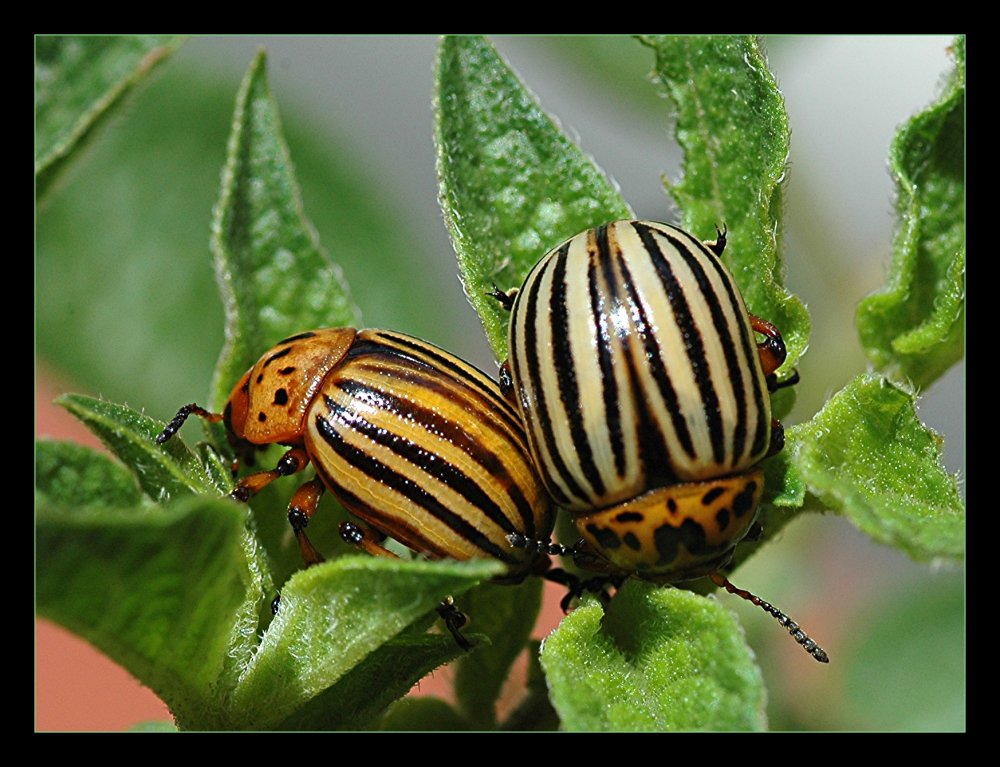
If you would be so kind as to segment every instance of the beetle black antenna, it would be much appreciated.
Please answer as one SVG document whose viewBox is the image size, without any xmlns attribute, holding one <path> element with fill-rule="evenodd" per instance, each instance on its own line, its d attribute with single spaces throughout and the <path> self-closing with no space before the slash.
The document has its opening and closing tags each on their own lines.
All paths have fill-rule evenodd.
<svg viewBox="0 0 1000 767">
<path fill-rule="evenodd" d="M 534 552 L 543 553 L 554 556 L 573 556 L 574 550 L 561 544 L 548 540 L 528 538 L 520 532 L 513 532 L 506 536 L 508 541 L 513 547 L 523 549 Z"/>
<path fill-rule="evenodd" d="M 210 422 L 218 422 L 222 420 L 222 415 L 209 412 L 195 403 L 191 403 L 180 408 L 173 418 L 157 436 L 154 441 L 158 444 L 163 444 L 174 436 L 191 414 L 201 417 Z"/>
<path fill-rule="evenodd" d="M 736 587 L 724 576 L 714 573 L 709 576 L 716 585 L 737 596 L 759 607 L 776 619 L 803 648 L 819 662 L 828 663 L 829 659 L 827 653 L 792 620 L 785 614 L 769 603 L 748 591 Z"/>
</svg>

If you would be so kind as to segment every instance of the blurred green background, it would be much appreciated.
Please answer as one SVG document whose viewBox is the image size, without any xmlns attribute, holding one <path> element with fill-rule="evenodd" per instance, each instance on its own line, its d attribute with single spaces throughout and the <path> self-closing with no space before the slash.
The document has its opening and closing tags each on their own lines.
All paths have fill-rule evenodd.
<svg viewBox="0 0 1000 767">
<path fill-rule="evenodd" d="M 305 210 L 330 255 L 341 265 L 367 326 L 401 329 L 437 343 L 491 371 L 496 369 L 474 313 L 465 301 L 438 206 L 431 121 L 435 37 L 192 38 L 132 93 L 40 203 L 36 215 L 36 352 L 39 372 L 71 382 L 70 389 L 124 402 L 166 420 L 182 403 L 204 400 L 222 339 L 223 316 L 207 247 L 237 85 L 258 46 L 268 48 L 271 83 L 302 189 Z M 867 540 L 840 518 L 807 516 L 738 572 L 736 582 L 775 602 L 818 638 L 834 659 L 828 668 L 810 662 L 766 616 L 732 598 L 725 602 L 740 614 L 769 686 L 772 729 L 961 730 L 965 727 L 964 571 L 954 567 L 927 567 Z M 787 286 L 805 300 L 814 318 L 810 351 L 801 362 L 797 404 L 785 425 L 809 419 L 828 397 L 867 366 L 852 322 L 857 300 L 880 286 L 891 254 L 894 187 L 885 161 L 896 126 L 931 100 L 949 63 L 945 37 L 769 37 L 769 61 L 786 98 L 793 133 L 784 221 Z M 659 176 L 677 177 L 681 156 L 671 137 L 669 106 L 646 79 L 652 52 L 626 38 L 500 38 L 494 42 L 549 110 L 619 185 L 639 217 L 671 221 L 677 216 Z M 964 362 L 931 387 L 920 400 L 920 417 L 945 437 L 945 462 L 952 472 L 965 472 Z"/>
</svg>

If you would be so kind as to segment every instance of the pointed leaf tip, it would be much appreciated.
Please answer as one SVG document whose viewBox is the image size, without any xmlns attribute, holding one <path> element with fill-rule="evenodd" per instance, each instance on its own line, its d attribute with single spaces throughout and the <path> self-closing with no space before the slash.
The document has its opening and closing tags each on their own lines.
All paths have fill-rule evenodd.
<svg viewBox="0 0 1000 767">
<path fill-rule="evenodd" d="M 632 213 L 615 186 L 539 105 L 536 99 L 488 41 L 479 36 L 444 37 L 439 46 L 436 69 L 435 134 L 440 203 L 456 253 L 467 297 L 481 318 L 498 361 L 506 358 L 507 315 L 489 293 L 495 286 L 505 290 L 520 286 L 529 270 L 545 252 L 567 238 L 606 221 L 632 217 Z"/>
<path fill-rule="evenodd" d="M 212 405 L 218 407 L 227 399 L 231 385 L 254 363 L 259 355 L 280 339 L 312 328 L 359 325 L 359 312 L 351 300 L 343 274 L 322 247 L 311 224 L 305 216 L 291 158 L 283 134 L 277 108 L 268 86 L 265 50 L 258 50 L 238 93 L 220 195 L 213 217 L 212 249 L 226 313 L 226 343 L 216 369 Z"/>
</svg>

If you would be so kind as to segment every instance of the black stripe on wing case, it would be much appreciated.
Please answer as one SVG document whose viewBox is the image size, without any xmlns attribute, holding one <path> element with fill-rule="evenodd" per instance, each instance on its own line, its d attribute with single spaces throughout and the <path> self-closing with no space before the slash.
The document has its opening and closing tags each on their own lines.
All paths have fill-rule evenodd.
<svg viewBox="0 0 1000 767">
<path fill-rule="evenodd" d="M 351 410 L 343 407 L 330 397 L 325 397 L 328 413 L 326 427 L 335 428 L 334 423 L 358 433 L 370 441 L 387 449 L 422 472 L 448 486 L 507 533 L 516 531 L 513 524 L 496 502 L 476 483 L 456 467 L 447 454 L 435 455 L 412 440 L 390 431 L 384 423 L 375 424 Z M 380 410 L 399 413 L 401 408 L 427 431 L 438 436 L 467 459 L 478 464 L 485 475 L 494 478 L 508 490 L 509 498 L 527 527 L 533 525 L 533 513 L 520 488 L 510 475 L 502 458 L 468 435 L 461 426 L 441 417 L 435 412 L 389 394 L 369 388 L 364 383 L 349 380 L 338 382 L 338 387 L 353 401 L 369 401 Z"/>
<path fill-rule="evenodd" d="M 745 450 L 748 426 L 747 399 L 740 360 L 738 355 L 739 347 L 731 333 L 726 311 L 708 278 L 703 266 L 706 257 L 716 270 L 727 291 L 732 295 L 731 281 L 719 267 L 717 260 L 703 248 L 704 255 L 694 254 L 679 240 L 669 235 L 665 235 L 682 256 L 692 272 L 711 313 L 713 326 L 722 346 L 727 368 L 725 379 L 718 379 L 722 371 L 713 371 L 718 380 L 730 380 L 737 406 L 737 415 L 734 427 L 733 448 L 730 465 L 735 464 L 742 456 Z M 743 327 L 738 306 L 730 303 L 728 317 L 734 321 L 737 327 Z"/>
<path fill-rule="evenodd" d="M 509 552 L 499 547 L 478 529 L 453 511 L 422 486 L 398 472 L 387 464 L 353 445 L 348 444 L 327 417 L 317 415 L 315 423 L 318 433 L 330 448 L 356 471 L 360 471 L 375 481 L 391 489 L 431 516 L 439 520 L 451 531 L 491 556 L 506 562 L 514 561 Z"/>
<path fill-rule="evenodd" d="M 673 309 L 676 322 L 684 339 L 689 363 L 693 372 L 698 387 L 712 447 L 715 462 L 722 465 L 725 455 L 725 446 L 719 401 L 709 368 L 700 329 L 694 319 L 686 295 L 669 262 L 664 256 L 653 234 L 654 230 L 667 238 L 664 232 L 636 222 L 633 226 L 640 238 L 660 278 L 662 287 Z M 677 241 L 671 241 L 681 248 L 685 247 Z"/>
<path fill-rule="evenodd" d="M 551 419 L 552 413 L 545 397 L 545 389 L 542 379 L 538 331 L 539 323 L 538 314 L 540 286 L 546 270 L 550 268 L 553 261 L 549 260 L 545 265 L 531 285 L 525 309 L 525 336 L 524 341 L 527 357 L 527 376 L 531 383 L 531 389 L 537 394 L 536 414 L 542 434 L 535 434 L 543 440 L 546 452 L 559 478 L 566 487 L 570 495 L 578 499 L 586 499 L 586 494 L 572 475 L 558 450 Z"/>
<path fill-rule="evenodd" d="M 564 415 L 568 422 L 579 467 L 596 497 L 604 496 L 605 487 L 594 459 L 592 447 L 587 437 L 581 412 L 581 405 L 576 377 L 576 365 L 570 342 L 569 316 L 566 307 L 566 267 L 569 242 L 555 256 L 550 303 L 550 310 L 553 353 L 560 398 Z"/>
</svg>

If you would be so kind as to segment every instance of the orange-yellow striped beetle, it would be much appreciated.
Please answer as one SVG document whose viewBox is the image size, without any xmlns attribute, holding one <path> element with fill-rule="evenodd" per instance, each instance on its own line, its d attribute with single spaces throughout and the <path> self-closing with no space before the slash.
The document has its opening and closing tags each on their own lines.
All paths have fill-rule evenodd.
<svg viewBox="0 0 1000 767">
<path fill-rule="evenodd" d="M 381 544 L 386 535 L 431 558 L 497 558 L 509 567 L 503 582 L 518 582 L 528 574 L 547 570 L 549 561 L 544 553 L 511 546 L 510 534 L 544 539 L 552 533 L 553 513 L 528 452 L 523 426 L 516 411 L 490 377 L 448 352 L 413 337 L 391 331 L 338 328 L 304 332 L 282 340 L 260 358 L 236 384 L 221 415 L 192 404 L 182 408 L 156 439 L 159 444 L 171 438 L 191 414 L 223 424 L 237 456 L 247 460 L 260 447 L 276 443 L 289 447 L 274 469 L 241 477 L 230 496 L 243 502 L 281 476 L 296 474 L 312 463 L 317 475 L 299 487 L 288 506 L 288 517 L 307 565 L 323 561 L 304 531 L 326 488 L 362 523 L 346 522 L 340 526 L 343 539 L 374 555 L 395 556 Z M 458 642 L 468 648 L 458 629 L 465 619 L 448 604 L 439 609 Z"/>
</svg>

